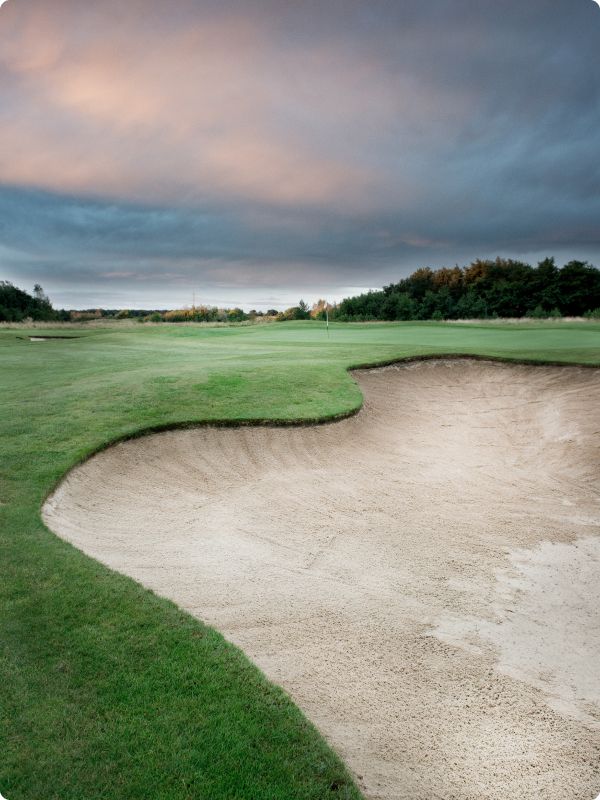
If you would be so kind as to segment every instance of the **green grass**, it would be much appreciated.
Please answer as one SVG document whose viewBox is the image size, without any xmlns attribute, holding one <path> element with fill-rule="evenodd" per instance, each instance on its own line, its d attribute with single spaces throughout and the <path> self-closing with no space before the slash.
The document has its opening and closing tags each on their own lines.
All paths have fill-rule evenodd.
<svg viewBox="0 0 600 800">
<path fill-rule="evenodd" d="M 362 395 L 347 370 L 350 366 L 421 355 L 461 353 L 520 360 L 600 364 L 600 324 L 541 323 L 521 326 L 417 324 L 333 325 L 328 339 L 321 323 L 286 324 L 223 328 L 148 326 L 80 330 L 81 339 L 30 343 L 22 330 L 0 329 L 0 563 L 3 571 L 0 586 L 0 792 L 11 800 L 109 800 L 183 800 L 188 798 L 274 800 L 360 797 L 341 763 L 288 698 L 218 634 L 130 580 L 104 568 L 45 530 L 38 509 L 47 494 L 72 465 L 111 441 L 151 429 L 205 421 L 314 420 L 348 413 L 359 407 Z"/>
</svg>

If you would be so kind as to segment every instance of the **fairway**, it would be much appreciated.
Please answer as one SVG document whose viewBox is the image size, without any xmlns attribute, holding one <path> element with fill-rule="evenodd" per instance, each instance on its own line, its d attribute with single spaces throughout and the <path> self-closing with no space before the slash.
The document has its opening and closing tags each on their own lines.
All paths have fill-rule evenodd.
<svg viewBox="0 0 600 800">
<path fill-rule="evenodd" d="M 0 330 L 3 387 L 2 552 L 6 572 L 1 591 L 3 668 L 0 789 L 11 800 L 44 796 L 67 798 L 314 798 L 359 796 L 344 767 L 291 701 L 221 636 L 132 580 L 107 569 L 45 530 L 39 518 L 41 503 L 72 466 L 109 443 L 144 432 L 201 423 L 299 422 L 347 416 L 362 405 L 362 392 L 347 369 L 417 356 L 469 354 L 510 360 L 592 364 L 600 363 L 600 326 L 592 324 L 466 325 L 420 324 L 334 325 L 329 336 L 317 322 L 240 327 L 146 326 L 77 331 L 81 338 L 30 343 L 21 331 Z M 501 647 L 491 632 L 480 657 L 489 680 L 513 681 L 503 700 L 496 698 L 498 730 L 505 724 L 506 755 L 492 788 L 459 787 L 461 768 L 441 752 L 432 784 L 421 784 L 421 792 L 451 790 L 456 797 L 502 797 L 503 779 L 537 766 L 560 765 L 544 784 L 546 797 L 576 797 L 597 779 L 597 708 L 588 696 L 585 715 L 577 703 L 514 674 L 529 667 L 509 661 L 514 675 L 500 678 L 491 651 Z M 553 524 L 554 540 L 566 546 L 584 535 L 596 535 L 595 498 L 581 452 L 569 462 L 569 479 L 583 481 L 581 502 L 589 522 L 559 516 L 558 497 L 574 502 L 565 485 L 559 494 L 547 476 L 562 478 L 565 442 L 555 462 L 534 473 L 547 449 L 535 438 L 538 460 L 510 435 L 524 420 L 508 415 L 500 454 L 510 461 L 509 441 L 523 460 L 518 466 L 529 482 L 512 502 L 518 525 L 496 548 L 485 537 L 477 543 L 487 567 L 502 570 L 518 563 L 518 546 L 535 553 Z M 596 370 L 488 366 L 496 377 L 487 396 L 493 401 L 513 379 L 496 379 L 519 369 L 522 398 L 555 409 L 561 396 L 582 430 L 594 421 L 585 412 L 598 390 Z M 348 455 L 334 447 L 353 440 L 369 409 L 388 389 L 374 388 L 378 378 L 363 378 L 368 407 L 357 417 L 313 430 L 284 431 L 294 462 L 334 472 Z M 479 607 L 473 624 L 464 608 L 447 608 L 442 602 L 435 613 L 420 620 L 414 647 L 429 641 L 434 664 L 442 651 L 468 662 L 474 658 L 471 625 L 489 619 L 489 609 Z M 406 781 L 394 796 L 385 769 L 367 788 L 370 797 L 415 796 L 415 760 L 430 748 L 432 762 L 437 757 L 433 737 L 417 737 L 420 709 L 406 723 L 414 751 L 401 750 Z M 247 479 L 239 472 L 240 436 L 248 436 L 251 470 L 261 470 L 262 432 L 216 431 L 210 437 L 229 437 L 212 469 L 213 480 Z M 171 446 L 150 451 L 150 439 L 122 445 L 142 471 L 153 470 L 168 484 Z M 157 585 L 133 568 L 124 570 L 218 626 L 254 656 L 250 640 L 222 623 L 222 617 L 185 602 L 166 576 Z M 528 686 L 520 700 L 532 709 L 532 727 L 517 735 L 500 712 L 511 707 L 512 683 Z M 300 696 L 289 682 L 285 685 L 337 747 L 335 723 L 318 697 Z M 413 413 L 425 388 L 399 384 L 392 403 L 398 416 Z M 147 505 L 131 506 L 127 492 L 123 500 L 134 513 L 123 521 L 133 537 L 142 537 L 155 511 Z M 165 535 L 182 536 L 179 503 L 163 504 L 160 522 Z M 418 591 L 421 582 L 414 558 L 405 577 L 415 603 L 403 599 L 402 613 L 419 616 Z M 308 513 L 319 531 L 320 495 L 308 495 L 295 506 L 298 531 Z M 464 759 L 486 739 L 483 730 L 459 728 Z M 271 659 L 257 659 L 270 677 L 282 682 L 277 642 L 266 644 Z M 101 504 L 88 510 L 97 546 L 102 547 Z M 549 754 L 536 737 L 545 726 L 559 732 Z M 423 532 L 433 530 L 436 492 L 423 510 Z M 204 431 L 182 431 L 165 437 L 186 437 L 202 451 Z M 239 510 L 266 513 L 251 491 Z M 435 463 L 439 436 L 433 433 L 426 463 Z M 349 727 L 360 728 L 367 712 L 358 707 Z M 482 581 L 475 564 L 461 591 L 469 594 L 469 580 Z M 462 687 L 476 686 L 482 676 L 466 673 Z M 434 521 L 443 538 L 447 519 L 440 513 Z M 355 769 L 351 745 L 338 748 Z M 563 375 L 552 384 L 535 384 L 549 374 Z M 442 423 L 445 395 L 431 424 Z M 85 464 L 91 470 L 117 448 Z M 471 418 L 462 410 L 460 433 Z M 118 568 L 104 552 L 92 554 Z M 585 434 L 590 448 L 597 426 Z M 409 430 L 418 430 L 419 420 L 410 418 Z M 492 483 L 486 490 L 491 503 L 495 496 Z M 236 532 L 232 519 L 222 530 Z M 583 403 L 574 407 L 572 389 Z M 416 366 L 410 375 L 429 374 Z M 568 741 L 578 743 L 570 757 Z M 416 441 L 410 457 L 419 458 Z"/>
</svg>

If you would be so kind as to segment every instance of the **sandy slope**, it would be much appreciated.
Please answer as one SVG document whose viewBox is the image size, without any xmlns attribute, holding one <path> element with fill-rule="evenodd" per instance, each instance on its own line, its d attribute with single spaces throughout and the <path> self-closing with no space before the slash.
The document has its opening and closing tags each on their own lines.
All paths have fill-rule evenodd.
<svg viewBox="0 0 600 800">
<path fill-rule="evenodd" d="M 600 370 L 513 366 L 461 360 L 425 362 L 357 373 L 365 398 L 365 409 L 355 418 L 326 426 L 295 428 L 201 429 L 160 434 L 114 446 L 73 471 L 43 509 L 48 526 L 87 553 L 171 599 L 223 632 L 293 697 L 346 760 L 369 798 L 492 800 L 592 800 L 600 791 L 600 622 L 598 614 L 599 558 Z"/>
</svg>

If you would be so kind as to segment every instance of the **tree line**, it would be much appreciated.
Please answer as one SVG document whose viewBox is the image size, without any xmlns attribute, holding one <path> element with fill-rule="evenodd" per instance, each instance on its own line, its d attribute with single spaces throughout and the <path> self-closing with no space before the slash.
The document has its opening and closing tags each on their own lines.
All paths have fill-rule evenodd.
<svg viewBox="0 0 600 800">
<path fill-rule="evenodd" d="M 106 309 L 102 308 L 75 310 L 56 310 L 40 285 L 36 284 L 32 294 L 15 286 L 10 281 L 0 281 L 0 322 L 43 321 L 59 321 L 84 322 L 102 319 L 130 319 L 142 322 L 218 322 L 226 323 L 250 321 L 263 318 L 276 319 L 279 313 L 276 309 L 270 309 L 264 312 L 255 310 L 247 312 L 240 308 L 221 308 L 205 305 L 199 305 L 177 310 L 158 309 Z"/>
<path fill-rule="evenodd" d="M 130 318 L 142 322 L 222 322 L 284 321 L 316 318 L 342 321 L 478 319 L 517 317 L 541 318 L 569 316 L 586 316 L 600 319 L 600 270 L 586 262 L 573 260 L 559 268 L 553 258 L 546 258 L 535 266 L 516 260 L 498 258 L 494 260 L 475 260 L 469 266 L 437 269 L 420 268 L 407 277 L 378 291 L 372 291 L 344 299 L 338 305 L 319 300 L 311 308 L 302 299 L 297 305 L 281 312 L 271 308 L 265 312 L 253 310 L 247 312 L 240 308 L 220 308 L 202 305 L 176 310 L 155 310 L 91 309 L 75 311 L 55 310 L 41 286 L 36 285 L 31 295 L 7 281 L 0 281 L 0 321 L 17 322 L 29 319 L 36 321 L 83 321 L 105 318 L 121 319 Z"/>
<path fill-rule="evenodd" d="M 202 304 L 174 310 L 162 309 L 107 309 L 103 308 L 72 310 L 56 310 L 40 285 L 36 284 L 32 295 L 7 281 L 0 281 L 0 322 L 43 321 L 56 321 L 85 322 L 103 319 L 130 319 L 141 323 L 148 322 L 157 323 L 206 322 L 233 323 L 261 321 L 282 321 L 308 319 L 316 316 L 315 310 L 323 308 L 326 301 L 321 300 L 311 308 L 301 299 L 298 305 L 282 311 L 272 308 L 265 311 L 252 309 L 248 312 L 238 307 L 224 308 Z"/>
<path fill-rule="evenodd" d="M 422 268 L 396 283 L 386 286 L 380 291 L 372 291 L 344 299 L 333 311 L 331 316 L 340 321 L 473 319 L 481 318 L 587 316 L 600 317 L 600 270 L 586 262 L 574 260 L 559 268 L 553 258 L 546 258 L 535 266 L 516 260 L 498 258 L 494 260 L 475 260 L 469 266 L 438 269 Z"/>
</svg>

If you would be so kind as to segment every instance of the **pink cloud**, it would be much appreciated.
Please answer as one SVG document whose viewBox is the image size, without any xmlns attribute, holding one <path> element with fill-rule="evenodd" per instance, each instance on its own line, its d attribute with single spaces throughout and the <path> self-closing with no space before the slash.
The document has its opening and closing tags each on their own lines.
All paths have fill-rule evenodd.
<svg viewBox="0 0 600 800">
<path fill-rule="evenodd" d="M 16 112 L 1 122 L 0 178 L 5 182 L 65 191 L 172 202 L 209 197 L 239 197 L 279 204 L 294 203 L 312 205 L 342 200 L 344 206 L 363 206 L 377 179 L 371 171 L 339 158 L 332 147 L 320 147 L 303 136 L 296 136 L 292 125 L 280 127 L 279 98 L 286 88 L 277 80 L 277 56 L 262 30 L 242 17 L 208 18 L 165 35 L 160 31 L 137 30 L 134 20 L 127 18 L 125 30 L 114 29 L 112 20 L 99 18 L 98 13 L 75 11 L 63 2 L 52 17 L 42 3 L 34 3 L 31 9 L 13 13 L 11 37 L 1 36 L 0 62 L 10 74 L 18 96 Z M 81 37 L 85 23 L 99 27 Z"/>
<path fill-rule="evenodd" d="M 377 55 L 366 51 L 359 54 L 341 40 L 293 45 L 267 20 L 240 13 L 207 11 L 185 16 L 185 24 L 166 24 L 158 3 L 82 4 L 60 0 L 52 4 L 34 0 L 14 6 L 0 33 L 0 64 L 10 75 L 15 108 L 1 120 L 0 181 L 92 195 L 184 204 L 207 199 L 251 200 L 278 205 L 332 206 L 356 212 L 371 210 L 392 196 L 400 208 L 420 192 L 407 164 L 401 181 L 393 180 L 371 155 L 378 142 L 388 146 L 399 112 L 406 118 L 406 137 L 398 142 L 406 154 L 427 119 L 438 113 L 441 96 L 430 92 L 426 101 L 410 76 L 390 78 Z M 190 12 L 188 0 L 180 0 L 169 9 Z M 410 128 L 418 118 L 417 133 Z"/>
</svg>

